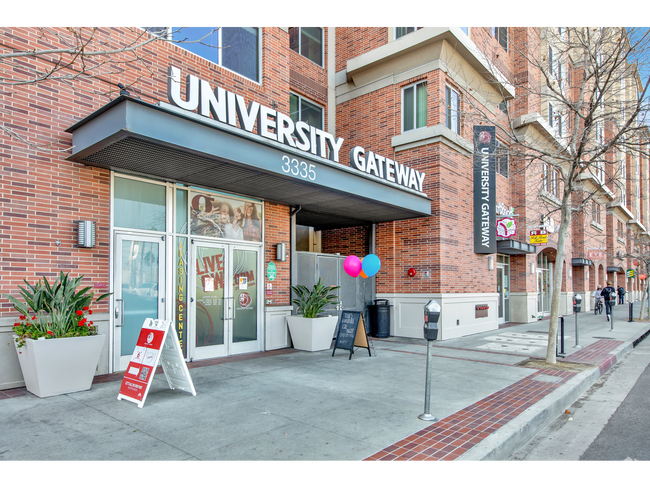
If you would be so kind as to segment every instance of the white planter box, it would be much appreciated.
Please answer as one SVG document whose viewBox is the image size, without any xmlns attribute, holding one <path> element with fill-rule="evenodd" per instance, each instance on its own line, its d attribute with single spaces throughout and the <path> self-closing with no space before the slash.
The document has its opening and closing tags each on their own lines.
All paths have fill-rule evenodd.
<svg viewBox="0 0 650 488">
<path fill-rule="evenodd" d="M 41 398 L 46 397 L 86 390 L 90 390 L 106 335 L 96 335 L 92 336 L 38 340 L 26 339 L 24 347 L 18 348 L 14 341 L 25 383 L 27 390 Z"/>
<path fill-rule="evenodd" d="M 306 318 L 298 316 L 287 316 L 286 318 L 294 348 L 299 350 L 312 351 L 328 350 L 331 346 L 338 320 L 338 316 L 333 316 L 313 318 Z"/>
</svg>

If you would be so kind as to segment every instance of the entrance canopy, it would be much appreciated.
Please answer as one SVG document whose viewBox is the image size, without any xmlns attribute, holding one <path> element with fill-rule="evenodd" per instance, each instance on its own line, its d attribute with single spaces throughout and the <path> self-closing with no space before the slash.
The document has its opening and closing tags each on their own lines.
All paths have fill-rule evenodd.
<svg viewBox="0 0 650 488">
<path fill-rule="evenodd" d="M 295 217 L 298 224 L 324 229 L 346 227 L 430 216 L 431 201 L 424 194 L 366 174 L 351 168 L 191 112 L 163 103 L 156 105 L 121 96 L 68 129 L 73 136 L 73 153 L 66 159 L 94 166 L 252 197 L 301 209 Z"/>
</svg>

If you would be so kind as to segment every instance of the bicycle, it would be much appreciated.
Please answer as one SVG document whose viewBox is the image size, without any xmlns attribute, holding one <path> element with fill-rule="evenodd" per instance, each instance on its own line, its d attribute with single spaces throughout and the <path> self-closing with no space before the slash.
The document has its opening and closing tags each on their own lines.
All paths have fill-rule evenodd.
<svg viewBox="0 0 650 488">
<path fill-rule="evenodd" d="M 602 314 L 603 310 L 603 303 L 602 299 L 597 299 L 594 308 L 594 314 Z"/>
</svg>

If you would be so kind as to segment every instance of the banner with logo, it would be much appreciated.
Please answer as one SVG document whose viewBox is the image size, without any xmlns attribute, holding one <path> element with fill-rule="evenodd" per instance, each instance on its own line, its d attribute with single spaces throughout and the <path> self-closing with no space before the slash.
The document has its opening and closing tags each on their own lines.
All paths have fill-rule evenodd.
<svg viewBox="0 0 650 488">
<path fill-rule="evenodd" d="M 496 131 L 494 126 L 474 126 L 473 135 L 474 145 L 473 168 L 474 206 L 474 252 L 478 254 L 491 254 L 496 252 L 496 200 L 495 167 Z"/>
</svg>

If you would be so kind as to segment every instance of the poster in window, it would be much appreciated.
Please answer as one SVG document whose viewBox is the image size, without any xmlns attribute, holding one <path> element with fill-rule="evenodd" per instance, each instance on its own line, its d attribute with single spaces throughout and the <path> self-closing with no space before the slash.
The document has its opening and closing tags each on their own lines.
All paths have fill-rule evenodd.
<svg viewBox="0 0 650 488">
<path fill-rule="evenodd" d="M 191 201 L 191 233 L 195 235 L 256 242 L 262 242 L 261 217 L 261 204 L 229 198 L 224 198 L 218 195 L 206 193 L 193 193 Z"/>
</svg>

